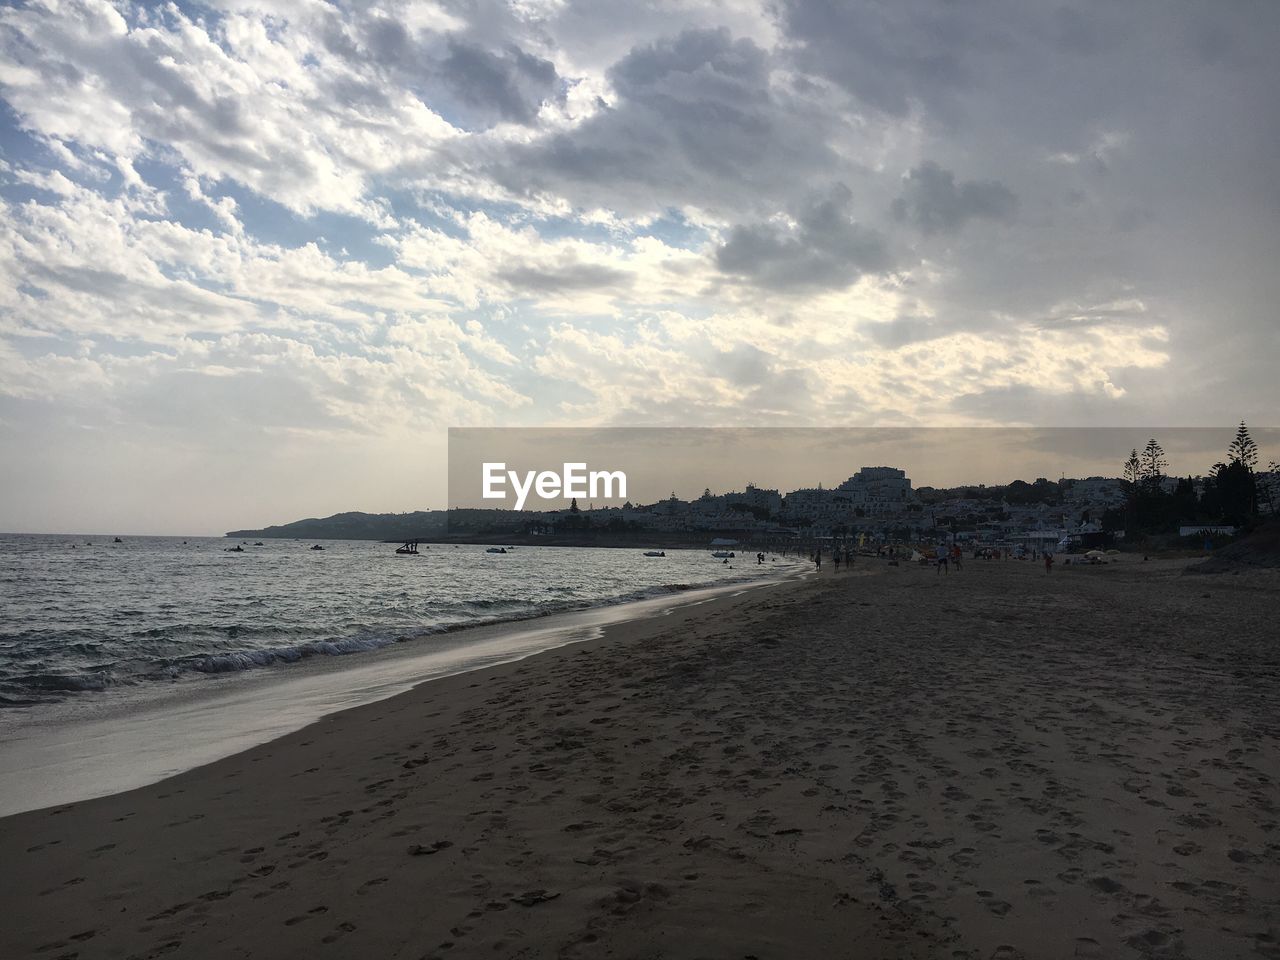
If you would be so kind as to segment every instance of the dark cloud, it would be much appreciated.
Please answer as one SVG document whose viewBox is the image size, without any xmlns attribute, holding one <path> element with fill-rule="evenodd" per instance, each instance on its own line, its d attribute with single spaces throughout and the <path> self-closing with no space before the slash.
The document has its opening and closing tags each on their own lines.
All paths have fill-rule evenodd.
<svg viewBox="0 0 1280 960">
<path fill-rule="evenodd" d="M 636 47 L 610 70 L 610 78 L 619 95 L 634 100 L 659 104 L 668 100 L 705 99 L 712 95 L 719 100 L 751 104 L 767 81 L 767 57 L 765 51 L 746 39 L 733 40 L 726 29 L 711 30 L 691 30 L 648 46 Z M 691 91 L 686 84 L 689 79 L 698 79 L 699 90 Z"/>
<path fill-rule="evenodd" d="M 939 338 L 954 332 L 934 318 L 905 315 L 898 317 L 891 321 L 872 324 L 864 328 L 864 332 L 877 344 L 888 349 L 894 349 Z"/>
<path fill-rule="evenodd" d="M 511 39 L 494 46 L 461 34 L 440 35 L 427 30 L 414 35 L 400 21 L 380 14 L 340 21 L 336 14 L 330 17 L 321 35 L 326 48 L 332 54 L 423 94 L 429 100 L 447 109 L 461 125 L 480 128 L 502 121 L 533 125 L 543 104 L 564 101 L 565 85 L 552 62 L 529 53 Z M 353 89 L 363 103 L 367 98 L 359 88 Z"/>
<path fill-rule="evenodd" d="M 773 358 L 768 354 L 749 344 L 742 343 L 727 351 L 718 351 L 713 366 L 715 373 L 740 386 L 759 386 L 767 382 L 773 374 Z"/>
<path fill-rule="evenodd" d="M 1017 198 L 1007 187 L 996 181 L 969 181 L 957 183 L 954 174 L 929 160 L 910 171 L 904 179 L 902 195 L 893 201 L 892 212 L 898 220 L 911 223 L 926 234 L 956 232 L 970 219 L 1012 220 L 1017 208 Z"/>
<path fill-rule="evenodd" d="M 715 251 L 716 265 L 722 272 L 767 288 L 782 289 L 842 288 L 856 283 L 864 274 L 889 270 L 891 261 L 883 234 L 854 221 L 851 211 L 852 193 L 842 184 L 836 184 L 826 195 L 812 199 L 796 213 L 794 228 L 770 222 L 734 227 L 725 243 Z"/>
<path fill-rule="evenodd" d="M 497 54 L 461 39 L 451 38 L 448 42 L 448 55 L 442 66 L 441 77 L 462 103 L 482 114 L 491 113 L 504 120 L 530 125 L 534 123 L 542 104 L 564 98 L 560 79 L 554 66 L 550 61 L 536 57 L 513 45 Z"/>
<path fill-rule="evenodd" d="M 627 272 L 596 264 L 573 263 L 554 267 L 522 266 L 499 271 L 498 278 L 520 291 L 539 294 L 553 294 L 558 292 L 613 288 L 630 286 L 634 278 Z"/>
<path fill-rule="evenodd" d="M 835 0 L 786 0 L 781 4 L 782 26 L 796 47 L 796 60 L 806 71 L 827 77 L 874 109 L 893 116 L 905 116 L 916 102 L 938 107 L 949 101 L 954 90 L 970 85 L 975 74 L 969 58 L 983 56 L 1002 43 L 1000 22 L 975 13 L 968 5 L 937 2 L 911 3 L 868 0 L 854 4 Z"/>
<path fill-rule="evenodd" d="M 1108 328 L 1148 324 L 1150 319 L 1142 310 L 1131 304 L 1118 306 L 1098 305 L 1081 305 L 1075 310 L 1036 318 L 1031 321 L 1036 326 L 1044 329 L 1057 330 Z"/>
<path fill-rule="evenodd" d="M 749 39 L 732 37 L 727 29 L 691 30 L 651 43 L 636 46 L 607 72 L 616 96 L 611 104 L 570 131 L 528 144 L 514 145 L 491 165 L 492 176 L 517 193 L 553 192 L 581 206 L 603 206 L 628 213 L 692 204 L 705 209 L 752 204 L 764 195 L 795 192 L 798 185 L 835 165 L 836 159 L 825 139 L 832 120 L 811 104 L 797 101 L 771 85 L 769 55 Z"/>
</svg>

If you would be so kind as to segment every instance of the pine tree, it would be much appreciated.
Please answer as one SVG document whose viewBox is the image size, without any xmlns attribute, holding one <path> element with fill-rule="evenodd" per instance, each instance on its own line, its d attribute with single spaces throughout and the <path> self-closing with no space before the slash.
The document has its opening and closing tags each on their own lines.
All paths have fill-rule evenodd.
<svg viewBox="0 0 1280 960">
<path fill-rule="evenodd" d="M 1162 447 L 1155 438 L 1151 438 L 1144 449 L 1141 459 L 1140 475 L 1142 480 L 1153 486 L 1158 486 L 1165 474 L 1167 463 Z"/>
<path fill-rule="evenodd" d="M 1258 450 L 1256 444 L 1251 437 L 1244 420 L 1242 420 L 1237 431 L 1236 435 L 1228 449 L 1229 459 L 1231 463 L 1241 463 L 1252 472 L 1258 463 Z"/>
<path fill-rule="evenodd" d="M 1141 467 L 1136 448 L 1132 448 L 1130 456 L 1124 465 L 1123 476 L 1124 480 L 1128 483 L 1136 485 L 1141 478 Z"/>
</svg>

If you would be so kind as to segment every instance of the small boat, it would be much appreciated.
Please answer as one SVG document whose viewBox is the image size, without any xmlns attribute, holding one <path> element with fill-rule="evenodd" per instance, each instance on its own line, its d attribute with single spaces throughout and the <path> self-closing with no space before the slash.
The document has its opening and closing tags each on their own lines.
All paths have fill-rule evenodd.
<svg viewBox="0 0 1280 960">
<path fill-rule="evenodd" d="M 486 549 L 485 553 L 496 554 L 506 554 L 507 552 L 506 548 L 498 547 L 491 547 Z"/>
<path fill-rule="evenodd" d="M 313 545 L 310 549 L 313 551 L 322 551 L 326 548 L 320 545 Z"/>
<path fill-rule="evenodd" d="M 647 557 L 664 557 L 666 556 L 664 551 L 646 551 L 643 555 Z"/>
<path fill-rule="evenodd" d="M 395 550 L 395 553 L 399 555 L 419 555 L 418 548 L 419 544 L 418 541 L 405 541 L 403 545 Z"/>
<path fill-rule="evenodd" d="M 123 541 L 120 537 L 115 537 L 113 542 L 118 544 L 119 543 L 123 543 Z"/>
<path fill-rule="evenodd" d="M 256 541 L 253 546 L 262 546 L 265 544 L 261 541 Z"/>
<path fill-rule="evenodd" d="M 238 545 L 232 548 L 225 548 L 225 552 L 238 552 L 242 553 L 245 552 L 243 546 Z"/>
<path fill-rule="evenodd" d="M 716 551 L 712 553 L 713 558 L 726 559 L 730 559 L 735 557 L 735 553 L 731 551 Z"/>
</svg>

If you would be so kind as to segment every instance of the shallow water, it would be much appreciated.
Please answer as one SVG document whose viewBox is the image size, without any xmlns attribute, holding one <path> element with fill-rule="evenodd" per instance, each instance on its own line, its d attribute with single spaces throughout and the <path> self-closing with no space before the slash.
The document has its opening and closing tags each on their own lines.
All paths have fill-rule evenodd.
<svg viewBox="0 0 1280 960">
<path fill-rule="evenodd" d="M 517 623 L 497 623 L 442 635 L 433 643 L 406 643 L 342 662 L 322 656 L 283 670 L 259 670 L 209 677 L 203 682 L 154 685 L 144 698 L 123 688 L 34 710 L 9 710 L 7 722 L 0 722 L 0 816 L 108 795 L 149 784 L 280 737 L 334 712 L 390 697 L 425 681 L 510 662 L 550 649 L 599 637 L 606 626 L 638 618 L 661 616 L 674 609 L 749 589 L 751 585 L 798 575 L 805 567 L 783 562 L 746 581 L 691 589 L 624 603 L 604 605 Z"/>
<path fill-rule="evenodd" d="M 423 645 L 455 646 L 448 633 L 463 627 L 529 618 L 673 592 L 691 587 L 753 579 L 771 572 L 741 558 L 726 567 L 706 551 L 668 551 L 665 558 L 644 558 L 641 549 L 519 547 L 504 555 L 490 554 L 482 546 L 430 546 L 415 557 L 395 555 L 393 545 L 362 541 L 320 541 L 324 550 L 312 550 L 315 541 L 266 540 L 239 553 L 226 552 L 239 542 L 220 538 L 123 537 L 122 544 L 100 537 L 0 535 L 0 714 L 127 690 L 132 698 L 146 698 L 149 689 L 261 668 L 281 668 L 313 657 L 355 655 L 404 640 Z"/>
</svg>

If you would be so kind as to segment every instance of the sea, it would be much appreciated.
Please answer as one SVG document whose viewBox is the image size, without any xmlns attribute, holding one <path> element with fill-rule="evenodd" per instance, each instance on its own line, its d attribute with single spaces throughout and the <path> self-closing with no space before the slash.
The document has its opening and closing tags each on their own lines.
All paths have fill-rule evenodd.
<svg viewBox="0 0 1280 960">
<path fill-rule="evenodd" d="M 423 544 L 416 555 L 397 555 L 394 544 L 361 541 L 231 540 L 224 538 L 54 536 L 2 535 L 0 539 L 0 709 L 30 708 L 125 688 L 143 697 L 149 687 L 261 669 L 281 670 L 313 658 L 356 657 L 399 642 L 429 647 L 462 628 L 532 618 L 763 577 L 777 570 L 743 554 L 726 564 L 706 550 L 666 550 L 666 557 L 647 557 L 641 549 Z"/>
<path fill-rule="evenodd" d="M 602 637 L 609 624 L 667 615 L 673 610 L 808 572 L 796 558 L 771 557 L 759 565 L 750 551 L 725 562 L 707 550 L 666 550 L 664 557 L 644 557 L 644 549 L 422 544 L 418 556 L 396 555 L 395 544 L 360 541 L 232 540 L 227 538 L 0 535 L 0 816 L 91 799 L 155 782 L 272 740 L 336 712 L 390 697 L 424 682 L 514 661 L 550 649 Z"/>
</svg>

